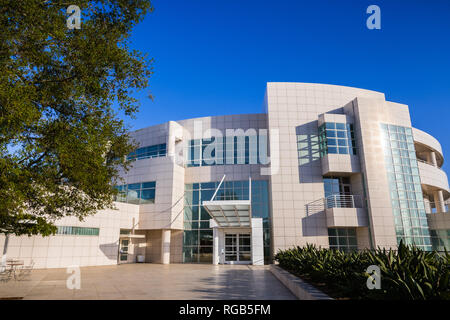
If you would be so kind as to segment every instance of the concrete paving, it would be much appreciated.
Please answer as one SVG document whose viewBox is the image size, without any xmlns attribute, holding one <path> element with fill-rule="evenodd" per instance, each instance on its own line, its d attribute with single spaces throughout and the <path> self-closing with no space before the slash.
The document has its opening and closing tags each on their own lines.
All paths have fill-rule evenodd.
<svg viewBox="0 0 450 320">
<path fill-rule="evenodd" d="M 14 298 L 33 299 L 173 299 L 234 299 L 260 299 L 265 300 L 288 299 L 297 299 L 287 288 L 272 275 L 267 266 L 222 265 L 176 264 L 165 265 L 159 264 L 126 264 L 115 266 L 81 267 L 81 288 L 72 290 L 67 288 L 66 282 L 70 274 L 66 273 L 66 269 L 45 269 L 33 270 L 30 276 L 20 281 L 11 280 L 7 282 L 0 282 L 0 299 Z"/>
</svg>

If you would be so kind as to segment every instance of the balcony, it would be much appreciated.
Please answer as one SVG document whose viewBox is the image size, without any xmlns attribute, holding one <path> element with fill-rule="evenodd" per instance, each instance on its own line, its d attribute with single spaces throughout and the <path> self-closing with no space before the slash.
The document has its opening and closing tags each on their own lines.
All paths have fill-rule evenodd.
<svg viewBox="0 0 450 320">
<path fill-rule="evenodd" d="M 432 230 L 450 230 L 450 214 L 447 210 L 447 212 L 435 213 L 427 213 L 427 217 L 429 229 Z"/>
<path fill-rule="evenodd" d="M 425 160 L 418 157 L 417 156 L 417 160 L 418 162 L 426 164 L 440 169 L 440 167 L 436 164 L 435 164 L 430 161 Z"/>
<path fill-rule="evenodd" d="M 368 227 L 368 221 L 367 210 L 365 207 L 364 202 L 362 197 L 358 195 L 352 195 L 334 194 L 322 199 L 317 200 L 306 205 L 307 214 L 310 215 L 320 211 L 325 211 L 327 223 L 327 227 Z"/>
<path fill-rule="evenodd" d="M 350 195 L 334 194 L 324 198 L 324 204 L 326 209 L 335 208 L 363 208 L 363 206 L 362 197 L 358 195 Z"/>
<path fill-rule="evenodd" d="M 441 202 L 425 202 L 425 210 L 427 214 L 444 213 L 448 213 L 450 204 L 448 200 L 447 201 Z"/>
<path fill-rule="evenodd" d="M 418 166 L 421 182 L 423 188 L 426 193 L 431 193 L 436 190 L 442 190 L 444 193 L 444 198 L 449 198 L 449 190 L 448 179 L 446 173 L 441 169 L 427 162 L 422 160 L 418 160 Z"/>
<path fill-rule="evenodd" d="M 415 147 L 417 154 L 425 155 L 431 152 L 435 152 L 435 157 L 436 163 L 440 168 L 442 165 L 444 160 L 443 157 L 442 148 L 438 140 L 429 134 L 423 131 L 416 128 L 412 128 L 413 132 L 413 136 Z"/>
<path fill-rule="evenodd" d="M 364 207 L 362 197 L 357 195 L 346 195 L 336 194 L 324 198 L 324 203 L 327 223 L 327 227 L 367 227 L 368 225 L 367 211 Z"/>
</svg>

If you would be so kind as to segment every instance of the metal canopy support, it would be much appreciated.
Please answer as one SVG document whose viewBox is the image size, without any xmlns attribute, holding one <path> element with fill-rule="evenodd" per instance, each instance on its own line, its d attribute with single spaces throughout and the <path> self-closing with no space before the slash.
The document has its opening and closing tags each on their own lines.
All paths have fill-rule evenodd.
<svg viewBox="0 0 450 320">
<path fill-rule="evenodd" d="M 215 197 L 223 182 L 226 176 L 225 173 L 223 177 L 221 180 L 210 201 L 214 201 L 213 200 Z"/>
</svg>

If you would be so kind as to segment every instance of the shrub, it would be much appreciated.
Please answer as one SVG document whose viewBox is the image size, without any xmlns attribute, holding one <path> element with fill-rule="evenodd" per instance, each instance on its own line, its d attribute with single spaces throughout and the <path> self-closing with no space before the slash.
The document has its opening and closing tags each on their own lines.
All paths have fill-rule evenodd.
<svg viewBox="0 0 450 320">
<path fill-rule="evenodd" d="M 411 247 L 400 243 L 398 250 L 392 250 L 378 249 L 374 251 L 367 250 L 347 253 L 337 250 L 318 248 L 314 245 L 309 244 L 304 247 L 298 247 L 286 250 L 280 250 L 275 257 L 281 267 L 316 284 L 324 283 L 330 294 L 336 297 L 346 297 L 356 299 L 450 299 L 449 279 L 450 275 L 450 254 L 447 252 L 440 254 L 434 251 L 427 252 L 415 247 Z M 368 290 L 366 283 L 369 276 L 365 270 L 371 265 L 377 265 L 381 272 L 381 289 Z"/>
</svg>

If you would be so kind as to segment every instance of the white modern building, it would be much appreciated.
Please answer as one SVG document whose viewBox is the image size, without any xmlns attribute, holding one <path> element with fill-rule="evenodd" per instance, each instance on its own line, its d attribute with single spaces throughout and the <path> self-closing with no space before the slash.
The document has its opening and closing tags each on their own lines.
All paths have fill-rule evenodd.
<svg viewBox="0 0 450 320">
<path fill-rule="evenodd" d="M 122 174 L 125 182 L 117 186 L 119 191 L 115 210 L 104 210 L 82 222 L 72 218 L 65 218 L 57 222 L 58 234 L 48 237 L 9 236 L 7 256 L 35 262 L 39 268 L 104 265 L 142 261 L 150 263 L 269 263 L 278 250 L 309 243 L 348 251 L 380 247 L 395 248 L 401 240 L 428 250 L 450 249 L 450 215 L 448 211 L 449 188 L 447 175 L 441 168 L 444 160 L 441 146 L 436 138 L 412 126 L 408 106 L 386 100 L 383 93 L 355 88 L 332 85 L 300 83 L 267 83 L 263 113 L 207 117 L 169 122 L 135 131 L 131 134 L 141 147 L 127 157 L 134 159 L 132 170 Z M 0 247 L 4 245 L 5 237 L 0 235 Z"/>
</svg>

